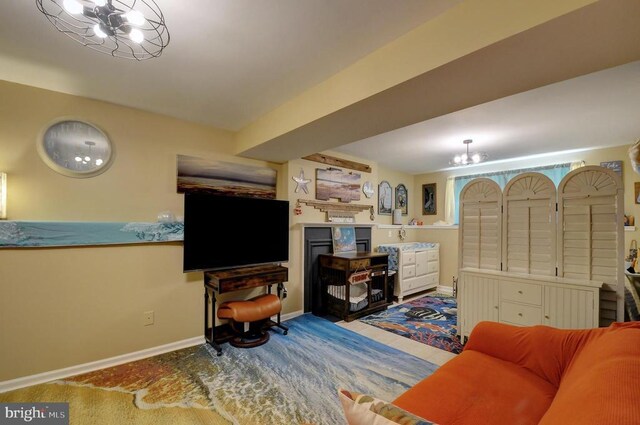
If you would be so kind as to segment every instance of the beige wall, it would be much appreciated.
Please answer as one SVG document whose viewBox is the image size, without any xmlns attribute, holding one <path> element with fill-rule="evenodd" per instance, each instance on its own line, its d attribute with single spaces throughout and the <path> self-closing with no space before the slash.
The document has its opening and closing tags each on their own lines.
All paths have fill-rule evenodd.
<svg viewBox="0 0 640 425">
<path fill-rule="evenodd" d="M 402 223 L 406 225 L 413 218 L 417 218 L 417 206 L 414 200 L 415 188 L 413 175 L 408 174 L 389 169 L 382 166 L 378 166 L 378 180 L 374 184 L 376 193 L 375 196 L 376 214 L 377 212 L 377 184 L 381 181 L 386 180 L 394 190 L 394 203 L 395 201 L 395 188 L 400 184 L 404 184 L 407 189 L 409 197 L 408 214 L 402 217 Z M 403 242 L 400 238 L 398 229 L 380 229 L 374 228 L 372 234 L 372 243 L 374 247 L 381 244 L 396 243 Z M 381 224 L 392 224 L 392 216 L 388 215 L 376 215 L 376 223 Z M 406 237 L 405 241 L 417 241 L 418 230 L 413 229 L 408 229 L 406 232 Z"/>
<path fill-rule="evenodd" d="M 294 215 L 293 210 L 298 199 L 315 200 L 316 169 L 328 167 L 323 164 L 302 159 L 298 159 L 288 162 L 286 167 L 288 176 L 288 193 L 292 214 L 290 238 L 289 285 L 287 285 L 289 296 L 285 302 L 288 311 L 298 311 L 303 309 L 303 269 L 302 224 L 326 223 L 326 213 L 309 206 L 302 204 L 303 215 Z M 374 185 L 375 193 L 371 198 L 366 198 L 363 193 L 358 204 L 374 206 L 375 214 L 374 221 L 371 220 L 369 211 L 364 211 L 356 214 L 356 224 L 392 224 L 391 216 L 381 216 L 377 214 L 377 184 L 382 180 L 386 180 L 394 187 L 401 183 L 405 184 L 410 196 L 413 189 L 413 176 L 406 173 L 397 172 L 379 167 L 377 163 L 350 156 L 329 151 L 323 153 L 366 164 L 371 167 L 372 173 L 361 173 L 361 183 L 369 181 Z M 373 247 L 383 243 L 395 243 L 400 242 L 397 229 L 379 229 L 372 227 L 372 243 Z M 305 194 L 302 190 L 295 194 L 296 185 L 291 177 L 299 175 L 301 168 L 304 172 L 305 177 L 312 180 L 308 185 L 309 193 Z M 417 230 L 409 230 L 407 240 L 415 240 Z M 403 219 L 405 223 L 409 220 L 406 215 Z"/>
<path fill-rule="evenodd" d="M 0 168 L 9 175 L 8 215 L 11 220 L 84 221 L 154 221 L 158 212 L 168 210 L 182 216 L 183 197 L 175 192 L 175 154 L 270 166 L 278 170 L 278 198 L 291 200 L 290 263 L 289 295 L 283 306 L 284 313 L 302 310 L 302 266 L 301 223 L 324 223 L 326 214 L 305 205 L 301 216 L 292 215 L 296 199 L 315 199 L 315 169 L 325 165 L 300 159 L 277 165 L 234 157 L 231 133 L 119 106 L 4 82 L 0 82 Z M 182 274 L 182 245 L 177 243 L 130 246 L 88 247 L 44 249 L 0 249 L 0 333 L 2 340 L 0 351 L 0 381 L 89 362 L 202 335 L 202 277 L 200 273 Z M 112 167 L 102 175 L 86 179 L 64 177 L 50 170 L 40 159 L 35 148 L 38 135 L 49 122 L 62 115 L 86 119 L 103 129 L 115 144 L 116 156 Z M 362 182 L 371 181 L 376 190 L 372 198 L 361 197 L 360 204 L 373 205 L 376 210 L 374 223 L 365 211 L 356 215 L 358 224 L 391 224 L 391 216 L 377 216 L 377 186 L 384 179 L 394 187 L 403 182 L 409 191 L 409 213 L 402 222 L 415 217 L 429 224 L 443 218 L 445 181 L 448 173 L 435 173 L 415 176 L 386 169 L 373 162 L 337 155 L 371 165 L 372 173 L 362 173 Z M 452 277 L 457 275 L 458 231 L 449 229 L 408 229 L 406 241 L 428 241 L 441 243 L 441 284 L 450 285 Z M 633 184 L 637 179 L 627 158 L 626 146 L 577 154 L 576 159 L 583 159 L 590 164 L 619 159 L 624 159 L 625 210 L 640 220 L 640 208 L 634 203 Z M 421 184 L 438 183 L 438 216 L 421 216 Z M 373 227 L 373 245 L 400 242 L 397 229 L 378 229 Z M 301 170 L 312 180 L 308 194 L 294 192 L 295 184 L 291 178 Z M 155 311 L 155 325 L 142 326 L 142 312 Z M 626 244 L 640 236 L 637 232 L 626 232 Z"/>
<path fill-rule="evenodd" d="M 231 133 L 154 114 L 106 103 L 0 81 L 0 97 L 7 100 L 0 103 L 0 170 L 8 173 L 8 219 L 13 220 L 76 221 L 155 221 L 158 212 L 169 210 L 178 215 L 183 215 L 183 196 L 176 193 L 176 154 L 183 154 L 242 163 L 270 166 L 278 170 L 278 198 L 291 200 L 292 213 L 297 198 L 315 199 L 315 169 L 325 165 L 299 159 L 283 166 L 233 157 Z M 182 244 L 172 243 L 130 246 L 18 249 L 0 249 L 0 330 L 3 342 L 0 351 L 0 381 L 89 362 L 202 335 L 202 273 L 182 274 Z M 115 146 L 115 161 L 106 172 L 93 178 L 79 179 L 62 176 L 49 169 L 38 156 L 36 142 L 41 131 L 52 121 L 61 116 L 88 120 L 106 132 Z M 304 215 L 291 218 L 289 297 L 284 301 L 283 313 L 302 310 L 300 223 L 325 223 L 325 213 L 304 205 Z M 368 200 L 363 194 L 360 203 L 377 207 L 377 183 L 383 178 L 394 186 L 403 182 L 412 195 L 413 176 L 384 169 L 369 161 L 373 173 L 363 173 L 362 181 L 371 181 L 376 188 L 376 194 Z M 293 175 L 298 175 L 301 167 L 312 180 L 308 195 L 294 192 Z M 374 244 L 399 242 L 397 230 L 373 229 Z M 142 326 L 142 313 L 149 310 L 155 311 L 155 325 Z M 372 223 L 367 211 L 357 214 L 358 223 Z M 376 215 L 375 222 L 391 224 L 391 217 Z M 416 240 L 415 231 L 409 231 L 408 240 Z M 239 298 L 249 294 L 235 293 Z"/>
<path fill-rule="evenodd" d="M 260 165 L 267 163 L 231 157 L 232 142 L 230 133 L 146 112 L 15 84 L 0 82 L 0 169 L 8 174 L 8 218 L 12 220 L 79 221 L 155 221 L 159 211 L 171 210 L 177 215 L 183 215 L 183 196 L 176 193 L 176 153 Z M 177 243 L 128 246 L 40 249 L 0 249 L 0 381 L 89 362 L 202 335 L 203 305 L 202 273 L 182 274 L 182 244 Z M 82 179 L 65 177 L 49 169 L 39 157 L 36 150 L 36 140 L 41 130 L 54 119 L 61 116 L 72 116 L 92 122 L 105 131 L 115 145 L 116 157 L 110 169 L 97 177 Z M 155 325 L 142 326 L 142 313 L 149 310 L 155 311 Z M 283 187 L 285 179 L 279 165 L 268 164 L 279 171 L 279 197 L 287 197 Z"/>
<path fill-rule="evenodd" d="M 640 181 L 640 176 L 633 171 L 627 152 L 629 145 L 594 150 L 571 154 L 571 158 L 560 158 L 555 162 L 560 163 L 569 160 L 584 160 L 587 165 L 597 165 L 605 161 L 624 160 L 623 172 L 625 214 L 635 216 L 636 220 L 640 220 L 640 205 L 634 203 L 634 182 Z M 451 285 L 453 275 L 457 277 L 458 259 L 458 229 L 425 229 L 417 232 L 418 241 L 440 242 L 440 265 L 441 269 L 440 282 L 444 285 Z M 454 174 L 454 171 L 424 174 L 415 176 L 415 188 L 421 188 L 422 184 L 431 183 L 437 183 L 438 214 L 434 216 L 422 216 L 426 225 L 444 219 L 444 202 L 445 186 L 447 177 Z M 640 240 L 640 222 L 637 230 L 633 232 L 625 231 L 625 246 L 628 247 L 632 239 Z M 470 167 L 467 172 L 455 170 L 456 175 L 478 173 Z M 530 165 L 520 163 L 510 167 L 506 164 L 505 168 L 525 168 Z M 414 204 L 422 201 L 417 198 L 421 190 L 417 190 L 414 194 Z"/>
</svg>

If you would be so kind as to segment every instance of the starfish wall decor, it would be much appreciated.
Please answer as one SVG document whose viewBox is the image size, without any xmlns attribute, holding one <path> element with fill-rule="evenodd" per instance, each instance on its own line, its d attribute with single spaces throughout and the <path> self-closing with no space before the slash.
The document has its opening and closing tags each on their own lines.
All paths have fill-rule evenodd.
<svg viewBox="0 0 640 425">
<path fill-rule="evenodd" d="M 295 193 L 298 193 L 301 188 L 303 190 L 305 194 L 309 194 L 307 184 L 311 182 L 310 178 L 305 180 L 304 171 L 301 167 L 299 176 L 293 176 L 292 178 L 296 183 Z"/>
</svg>

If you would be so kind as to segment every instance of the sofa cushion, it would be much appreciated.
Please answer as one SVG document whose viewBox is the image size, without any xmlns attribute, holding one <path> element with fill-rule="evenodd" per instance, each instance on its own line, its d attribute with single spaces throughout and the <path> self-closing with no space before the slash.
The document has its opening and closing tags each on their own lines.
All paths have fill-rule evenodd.
<svg viewBox="0 0 640 425">
<path fill-rule="evenodd" d="M 545 425 L 560 424 L 611 424 L 622 425 L 640 424 L 640 322 L 625 324 L 614 324 L 611 328 L 594 330 L 576 353 L 566 370 L 555 398 L 549 409 L 540 422 Z"/>
<path fill-rule="evenodd" d="M 438 369 L 435 373 L 417 384 L 394 401 L 395 405 L 419 416 L 426 417 L 435 422 L 450 425 L 475 424 L 507 424 L 514 425 L 537 424 L 549 407 L 556 392 L 556 387 L 544 379 L 521 366 L 472 350 L 465 350 L 464 352 Z"/>
<path fill-rule="evenodd" d="M 464 350 L 474 350 L 507 361 L 525 368 L 546 380 L 557 388 L 560 384 L 562 377 L 575 354 L 591 336 L 595 332 L 600 330 L 565 330 L 544 326 L 521 327 L 493 322 L 480 322 L 474 329 Z"/>
<path fill-rule="evenodd" d="M 342 389 L 340 388 L 338 392 L 348 425 L 436 425 L 431 422 L 407 412 L 392 404 L 365 394 L 360 394 Z"/>
</svg>

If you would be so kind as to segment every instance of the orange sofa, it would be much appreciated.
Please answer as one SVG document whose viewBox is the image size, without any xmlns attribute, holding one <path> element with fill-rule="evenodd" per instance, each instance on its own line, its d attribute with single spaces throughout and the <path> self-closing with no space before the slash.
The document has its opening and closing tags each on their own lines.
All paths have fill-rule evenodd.
<svg viewBox="0 0 640 425">
<path fill-rule="evenodd" d="M 474 329 L 462 353 L 396 399 L 393 404 L 423 418 L 444 425 L 480 424 L 507 425 L 539 424 L 543 425 L 594 424 L 640 425 L 640 322 L 617 323 L 608 328 L 585 330 L 562 330 L 541 326 L 523 328 L 491 322 L 481 322 Z"/>
</svg>

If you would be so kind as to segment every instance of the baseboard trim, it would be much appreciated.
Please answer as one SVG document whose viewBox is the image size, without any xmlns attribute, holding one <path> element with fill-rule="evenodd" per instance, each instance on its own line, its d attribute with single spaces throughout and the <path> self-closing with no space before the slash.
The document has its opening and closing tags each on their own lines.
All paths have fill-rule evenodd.
<svg viewBox="0 0 640 425">
<path fill-rule="evenodd" d="M 281 321 L 284 321 L 289 320 L 304 314 L 304 311 L 302 310 L 297 310 L 299 311 L 290 312 L 292 313 L 281 314 Z M 276 319 L 275 315 L 272 320 L 274 320 Z"/>
<path fill-rule="evenodd" d="M 437 292 L 440 293 L 453 296 L 453 287 L 447 286 L 438 285 L 436 289 Z"/>
<path fill-rule="evenodd" d="M 28 376 L 0 382 L 0 393 L 47 382 L 110 367 L 181 349 L 203 344 L 205 341 L 203 336 L 199 336 L 138 351 L 105 359 L 38 374 Z"/>
<path fill-rule="evenodd" d="M 199 336 L 155 347 L 101 360 L 42 373 L 0 382 L 0 393 L 11 391 L 17 389 L 65 378 L 138 360 L 173 351 L 206 343 L 203 336 Z M 281 321 L 290 320 L 305 313 L 301 310 L 281 315 Z"/>
</svg>

